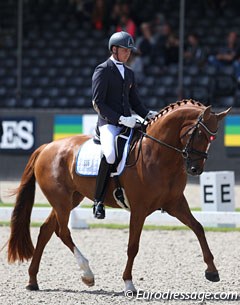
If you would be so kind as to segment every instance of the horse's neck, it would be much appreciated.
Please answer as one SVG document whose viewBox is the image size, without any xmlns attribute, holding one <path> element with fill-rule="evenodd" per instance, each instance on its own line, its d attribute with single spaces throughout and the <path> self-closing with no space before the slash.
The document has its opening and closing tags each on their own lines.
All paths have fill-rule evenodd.
<svg viewBox="0 0 240 305">
<path fill-rule="evenodd" d="M 166 141 L 167 143 L 172 145 L 175 146 L 179 144 L 180 133 L 181 127 L 183 123 L 183 118 L 180 114 L 176 116 L 170 115 L 163 117 L 158 118 L 149 125 L 147 129 L 147 134 L 157 139 L 162 141 Z"/>
<path fill-rule="evenodd" d="M 174 147 L 181 150 L 182 146 L 180 138 L 180 133 L 183 126 L 188 122 L 196 117 L 197 118 L 199 110 L 197 109 L 190 112 L 193 114 L 189 115 L 189 108 L 185 107 L 178 108 L 173 110 L 162 116 L 157 118 L 149 124 L 146 131 L 149 136 L 153 137 L 158 140 Z M 167 162 L 174 159 L 174 162 L 177 162 L 179 165 L 183 163 L 182 155 L 178 152 L 172 148 L 169 148 L 158 142 L 151 139 L 146 138 L 146 150 L 151 151 L 151 157 L 154 162 L 159 163 Z"/>
<path fill-rule="evenodd" d="M 167 188 L 169 183 L 170 178 L 173 184 L 180 180 L 184 185 L 186 178 L 186 173 L 184 169 L 184 162 L 181 154 L 172 148 L 167 147 L 155 140 L 159 140 L 174 147 L 179 148 L 180 146 L 179 134 L 180 134 L 181 121 L 175 121 L 173 126 L 171 126 L 171 122 L 167 122 L 164 118 L 158 118 L 147 127 L 146 134 L 154 138 L 146 136 L 143 138 L 140 150 L 141 154 L 139 158 L 138 154 L 139 150 L 139 145 L 136 146 L 135 155 L 135 159 L 140 160 L 137 163 L 137 170 L 143 181 L 153 187 L 160 187 L 155 184 L 161 182 L 161 186 Z"/>
</svg>

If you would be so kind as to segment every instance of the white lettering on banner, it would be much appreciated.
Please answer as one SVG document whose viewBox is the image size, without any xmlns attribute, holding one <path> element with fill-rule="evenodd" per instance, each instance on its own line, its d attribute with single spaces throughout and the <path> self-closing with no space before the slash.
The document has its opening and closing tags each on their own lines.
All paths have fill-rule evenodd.
<svg viewBox="0 0 240 305">
<path fill-rule="evenodd" d="M 28 150 L 32 148 L 34 144 L 33 126 L 33 122 L 31 121 L 22 120 L 18 122 L 18 121 L 11 120 L 7 121 L 3 120 L 2 124 L 3 126 L 3 134 L 0 148 L 5 149 L 17 149 Z"/>
<path fill-rule="evenodd" d="M 3 133 L 1 145 L 1 148 L 14 149 L 18 148 L 16 146 L 16 141 L 14 141 L 15 135 L 14 131 L 15 133 L 17 122 L 15 121 L 4 121 L 2 122 L 3 128 Z"/>
<path fill-rule="evenodd" d="M 19 148 L 26 150 L 28 150 L 34 145 L 33 128 L 33 122 L 31 121 L 20 121 L 18 124 L 18 132 L 20 142 L 19 143 Z"/>
</svg>

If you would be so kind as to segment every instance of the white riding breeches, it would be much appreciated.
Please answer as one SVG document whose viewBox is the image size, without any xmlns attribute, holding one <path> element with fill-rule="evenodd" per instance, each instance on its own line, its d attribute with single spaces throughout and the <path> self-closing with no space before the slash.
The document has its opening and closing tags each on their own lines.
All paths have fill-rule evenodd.
<svg viewBox="0 0 240 305">
<path fill-rule="evenodd" d="M 108 124 L 104 125 L 99 127 L 100 135 L 100 139 L 102 151 L 106 159 L 107 163 L 112 164 L 114 164 L 116 158 L 115 149 L 115 137 L 121 132 L 122 128 L 114 125 Z"/>
</svg>

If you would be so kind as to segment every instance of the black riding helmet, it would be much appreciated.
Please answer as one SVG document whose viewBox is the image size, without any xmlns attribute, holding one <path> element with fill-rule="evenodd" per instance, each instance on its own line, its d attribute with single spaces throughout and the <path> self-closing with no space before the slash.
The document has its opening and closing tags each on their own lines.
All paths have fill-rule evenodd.
<svg viewBox="0 0 240 305">
<path fill-rule="evenodd" d="M 112 35 L 109 40 L 109 48 L 110 52 L 112 51 L 112 47 L 115 46 L 121 47 L 124 48 L 130 49 L 133 51 L 137 51 L 137 49 L 134 45 L 134 41 L 132 37 L 129 33 L 122 31 L 121 32 L 117 32 Z"/>
</svg>

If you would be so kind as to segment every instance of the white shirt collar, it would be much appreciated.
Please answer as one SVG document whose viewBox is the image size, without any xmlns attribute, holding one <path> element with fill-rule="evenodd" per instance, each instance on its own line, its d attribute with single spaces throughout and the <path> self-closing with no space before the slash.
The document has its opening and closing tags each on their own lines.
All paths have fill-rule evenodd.
<svg viewBox="0 0 240 305">
<path fill-rule="evenodd" d="M 118 61 L 114 59 L 113 54 L 110 58 L 110 60 L 112 60 L 114 64 L 115 64 L 118 69 L 118 70 L 120 73 L 123 79 L 124 79 L 124 72 L 125 68 L 124 70 L 124 65 L 123 63 Z"/>
<path fill-rule="evenodd" d="M 113 54 L 110 58 L 114 63 L 115 65 L 119 64 L 121 65 L 122 64 L 123 66 L 123 62 L 117 61 L 113 56 Z M 119 66 L 120 65 L 118 65 L 118 66 Z"/>
</svg>

